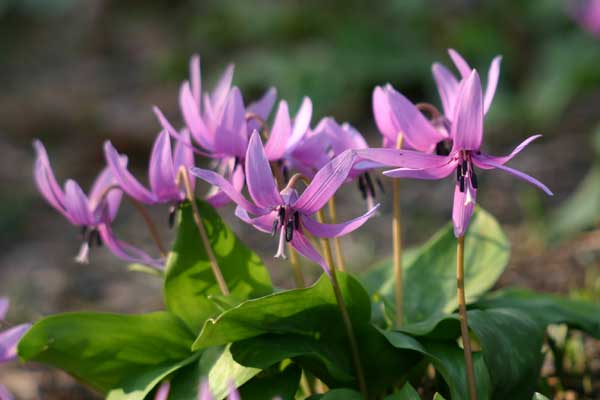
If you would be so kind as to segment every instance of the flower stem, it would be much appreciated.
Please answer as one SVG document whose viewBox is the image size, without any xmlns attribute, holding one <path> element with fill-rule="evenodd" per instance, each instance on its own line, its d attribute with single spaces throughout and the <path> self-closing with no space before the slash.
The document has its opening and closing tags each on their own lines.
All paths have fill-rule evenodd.
<svg viewBox="0 0 600 400">
<path fill-rule="evenodd" d="M 226 296 L 230 294 L 229 289 L 220 269 L 215 255 L 212 248 L 196 203 L 194 193 L 192 189 L 188 172 L 186 168 L 182 166 L 178 171 L 176 180 L 178 185 L 183 182 L 187 198 L 190 202 L 192 209 L 194 221 L 200 234 L 202 243 L 209 259 L 212 271 L 221 291 L 222 294 Z"/>
<path fill-rule="evenodd" d="M 471 346 L 470 338 L 468 329 L 468 325 L 466 305 L 464 283 L 464 236 L 462 236 L 457 238 L 457 289 L 459 308 L 459 312 L 461 332 L 464 354 L 469 391 L 469 396 L 470 400 L 477 400 L 477 394 L 474 371 Z"/>
<path fill-rule="evenodd" d="M 357 376 L 358 384 L 361 393 L 366 400 L 368 398 L 368 394 L 357 342 L 352 325 L 352 323 L 341 292 L 337 278 L 336 271 L 334 266 L 333 257 L 328 239 L 322 237 L 320 240 L 328 267 L 330 272 L 331 280 L 332 285 L 338 306 L 340 310 L 350 345 L 355 371 Z M 325 219 L 322 208 L 317 214 L 319 222 L 323 223 Z"/>
<path fill-rule="evenodd" d="M 397 179 L 393 179 L 392 183 L 393 205 L 393 218 L 392 222 L 393 244 L 393 261 L 396 315 L 396 328 L 402 327 L 404 320 L 403 272 L 402 261 L 402 237 L 401 220 L 400 197 L 400 181 Z M 397 139 L 396 148 L 401 150 L 403 143 L 403 136 L 400 132 Z"/>
<path fill-rule="evenodd" d="M 340 271 L 346 271 L 346 268 L 342 250 L 341 241 L 339 237 L 334 237 L 333 240 L 334 248 L 338 265 L 337 265 Z M 335 199 L 333 195 L 328 202 L 328 205 L 330 221 L 333 225 L 337 223 L 337 212 L 336 208 Z"/>
</svg>

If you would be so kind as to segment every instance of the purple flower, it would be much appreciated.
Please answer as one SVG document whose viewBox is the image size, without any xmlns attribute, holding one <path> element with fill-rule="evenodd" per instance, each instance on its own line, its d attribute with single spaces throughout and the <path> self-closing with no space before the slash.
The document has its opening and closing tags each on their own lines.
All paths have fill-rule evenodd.
<svg viewBox="0 0 600 400">
<path fill-rule="evenodd" d="M 248 201 L 240 192 L 236 190 L 221 176 L 212 171 L 194 168 L 192 174 L 220 188 L 237 204 L 236 215 L 259 230 L 275 235 L 279 234 L 276 257 L 285 258 L 285 243 L 289 242 L 300 254 L 322 266 L 324 270 L 328 272 L 327 264 L 305 235 L 305 230 L 315 236 L 328 238 L 341 236 L 353 231 L 362 225 L 373 215 L 377 207 L 362 216 L 344 223 L 336 224 L 321 224 L 310 217 L 323 207 L 345 181 L 353 165 L 355 158 L 353 151 L 347 151 L 334 159 L 317 172 L 312 181 L 300 195 L 294 187 L 295 178 L 291 179 L 286 188 L 279 192 L 277 188 L 258 132 L 254 132 L 250 140 L 246 160 L 246 182 L 252 202 Z"/>
<path fill-rule="evenodd" d="M 600 0 L 573 0 L 569 2 L 569 12 L 578 23 L 587 31 L 596 36 L 600 36 Z"/>
<path fill-rule="evenodd" d="M 287 102 L 284 100 L 280 101 L 265 147 L 265 152 L 269 161 L 282 161 L 291 157 L 294 150 L 302 140 L 309 129 L 312 115 L 312 101 L 306 96 L 292 122 L 290 116 Z"/>
<path fill-rule="evenodd" d="M 357 151 L 358 158 L 385 165 L 401 167 L 383 173 L 394 178 L 441 179 L 455 172 L 456 178 L 453 213 L 454 232 L 457 237 L 463 236 L 467 229 L 475 205 L 478 183 L 475 167 L 483 169 L 501 169 L 536 186 L 552 196 L 552 192 L 546 186 L 534 178 L 505 165 L 510 160 L 530 143 L 542 135 L 531 136 L 513 150 L 511 154 L 500 158 L 488 155 L 480 151 L 483 135 L 484 104 L 479 75 L 473 69 L 469 76 L 461 82 L 458 92 L 451 127 L 451 136 L 454 140 L 450 153 L 444 156 L 407 150 L 381 149 L 372 149 Z"/>
<path fill-rule="evenodd" d="M 42 143 L 36 140 L 34 146 L 37 155 L 34 167 L 34 178 L 39 191 L 49 204 L 63 215 L 71 224 L 81 227 L 84 237 L 84 241 L 75 260 L 81 263 L 88 263 L 89 249 L 94 244 L 105 244 L 109 250 L 122 259 L 132 262 L 138 262 L 157 267 L 162 269 L 162 262 L 151 257 L 140 250 L 117 239 L 112 231 L 110 225 L 116 216 L 123 192 L 117 187 L 118 182 L 108 167 L 104 169 L 96 179 L 88 197 L 77 183 L 69 178 L 62 189 L 58 184 L 50 164 L 46 150 Z M 119 157 L 114 161 L 124 168 L 127 162 L 126 158 Z"/>
<path fill-rule="evenodd" d="M 149 169 L 148 173 L 150 188 L 145 187 L 130 173 L 121 161 L 122 158 L 109 140 L 105 142 L 104 149 L 106 161 L 117 183 L 126 194 L 138 201 L 145 204 L 171 203 L 176 204 L 184 200 L 186 196 L 185 191 L 177 182 L 177 171 L 182 167 L 187 169 L 194 166 L 194 157 L 190 142 L 189 132 L 183 131 L 180 135 L 180 139 L 172 152 L 170 137 L 166 131 L 162 131 L 155 140 L 149 162 Z M 195 184 L 192 179 L 191 185 Z"/>
<path fill-rule="evenodd" d="M 20 340 L 31 327 L 31 323 L 24 323 L 0 332 L 0 364 L 15 360 L 17 357 L 17 345 Z M 9 306 L 9 300 L 6 298 L 0 298 L 0 322 L 4 322 Z M 14 399 L 12 395 L 4 386 L 0 384 L 0 400 L 7 400 Z"/>
</svg>

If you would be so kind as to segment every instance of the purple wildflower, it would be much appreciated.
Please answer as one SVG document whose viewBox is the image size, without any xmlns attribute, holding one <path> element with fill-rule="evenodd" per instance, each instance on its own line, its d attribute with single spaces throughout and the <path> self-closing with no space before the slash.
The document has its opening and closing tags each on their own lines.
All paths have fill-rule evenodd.
<svg viewBox="0 0 600 400">
<path fill-rule="evenodd" d="M 300 196 L 294 186 L 295 182 L 294 177 L 281 192 L 278 191 L 258 132 L 254 132 L 250 140 L 246 158 L 246 182 L 252 202 L 248 201 L 241 193 L 234 188 L 221 176 L 212 171 L 194 168 L 192 174 L 220 188 L 237 204 L 236 215 L 259 230 L 275 235 L 279 234 L 276 257 L 285 259 L 285 243 L 289 242 L 300 254 L 322 266 L 324 270 L 328 272 L 327 264 L 305 235 L 304 228 L 314 236 L 328 238 L 341 236 L 353 231 L 362 225 L 373 215 L 377 207 L 362 216 L 341 224 L 321 224 L 310 217 L 320 210 L 346 180 L 354 162 L 354 154 L 351 150 L 341 154 L 318 171 L 311 182 Z"/>
<path fill-rule="evenodd" d="M 24 323 L 0 332 L 0 364 L 15 360 L 17 357 L 17 345 L 20 340 L 31 327 L 31 323 Z M 9 306 L 9 300 L 6 298 L 0 298 L 0 322 L 4 322 Z M 14 398 L 10 392 L 2 385 L 0 383 L 0 400 L 10 400 Z"/>
<path fill-rule="evenodd" d="M 122 191 L 117 186 L 117 181 L 107 166 L 96 178 L 88 197 L 77 183 L 70 179 L 65 182 L 64 191 L 58 184 L 50 164 L 46 150 L 42 143 L 36 140 L 33 145 L 37 154 L 34 169 L 34 178 L 39 191 L 49 204 L 63 215 L 71 224 L 81 227 L 84 237 L 84 241 L 75 260 L 83 264 L 88 262 L 90 247 L 95 244 L 105 244 L 113 254 L 127 261 L 144 263 L 162 269 L 162 262 L 151 257 L 142 251 L 117 239 L 110 226 L 118 211 L 122 195 Z M 119 157 L 114 161 L 124 168 L 127 162 L 126 158 Z"/>
<path fill-rule="evenodd" d="M 587 31 L 595 36 L 600 36 L 600 0 L 573 0 L 569 2 L 569 12 L 578 23 Z"/>
<path fill-rule="evenodd" d="M 485 154 L 480 150 L 483 134 L 484 103 L 479 74 L 473 69 L 469 76 L 461 82 L 458 92 L 451 127 L 451 136 L 454 140 L 452 149 L 448 155 L 428 154 L 409 150 L 373 149 L 357 151 L 359 159 L 366 159 L 382 165 L 401 167 L 393 170 L 385 171 L 385 175 L 396 178 L 441 179 L 455 172 L 456 178 L 453 213 L 454 233 L 458 238 L 465 234 L 475 205 L 478 183 L 475 167 L 483 169 L 500 169 L 510 173 L 545 191 L 549 195 L 553 194 L 544 184 L 532 177 L 504 165 L 530 143 L 542 135 L 531 136 L 513 150 L 512 154 L 502 157 L 496 157 Z"/>
</svg>

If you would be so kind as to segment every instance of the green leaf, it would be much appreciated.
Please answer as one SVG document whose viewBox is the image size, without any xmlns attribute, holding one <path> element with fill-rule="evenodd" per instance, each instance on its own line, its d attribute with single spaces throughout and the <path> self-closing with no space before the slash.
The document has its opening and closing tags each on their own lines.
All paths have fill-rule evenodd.
<svg viewBox="0 0 600 400">
<path fill-rule="evenodd" d="M 183 203 L 178 212 L 178 228 L 176 240 L 167 260 L 166 275 L 164 286 L 165 301 L 168 309 L 183 320 L 194 333 L 198 332 L 207 318 L 221 313 L 223 302 L 217 302 L 206 297 L 222 295 L 214 277 L 208 257 L 202 245 L 201 239 L 194 221 L 190 203 Z M 272 293 L 272 286 L 268 271 L 258 256 L 252 251 L 230 230 L 211 206 L 199 200 L 198 205 L 209 240 L 231 294 L 230 298 L 238 301 L 262 296 Z"/>
<path fill-rule="evenodd" d="M 281 371 L 274 372 L 269 370 L 263 372 L 243 385 L 239 389 L 241 399 L 246 400 L 256 400 L 271 399 L 278 397 L 283 400 L 294 400 L 297 392 L 302 371 L 296 364 L 290 364 Z"/>
<path fill-rule="evenodd" d="M 407 382 L 400 391 L 391 395 L 387 396 L 384 400 L 421 400 L 419 395 L 415 389 L 413 388 L 411 384 Z"/>
<path fill-rule="evenodd" d="M 183 324 L 174 316 L 166 311 L 140 315 L 125 315 L 98 313 L 68 313 L 47 317 L 37 322 L 19 343 L 18 349 L 19 355 L 23 360 L 40 362 L 60 368 L 103 393 L 107 393 L 112 389 L 121 388 L 120 392 L 114 391 L 111 398 L 142 399 L 162 377 L 193 360 L 190 349 L 193 338 Z"/>
<path fill-rule="evenodd" d="M 405 318 L 408 323 L 422 321 L 438 314 L 452 312 L 458 305 L 456 290 L 455 264 L 456 260 L 456 239 L 453 233 L 452 224 L 448 224 L 426 243 L 417 249 L 407 251 L 403 259 L 404 277 L 405 287 L 404 292 Z M 509 260 L 510 246 L 507 238 L 496 220 L 483 209 L 478 208 L 474 214 L 465 241 L 465 288 L 468 302 L 472 302 L 490 289 L 504 270 Z M 393 264 L 392 260 L 387 260 L 370 271 L 362 278 L 369 293 L 376 298 L 385 296 L 387 307 L 394 304 L 394 287 Z M 381 302 L 374 307 L 381 309 Z"/>
<path fill-rule="evenodd" d="M 532 400 L 548 400 L 550 399 L 542 394 L 536 392 L 533 396 Z"/>
<path fill-rule="evenodd" d="M 484 309 L 499 308 L 514 308 L 522 311 L 538 322 L 544 330 L 548 325 L 565 323 L 572 328 L 581 330 L 600 340 L 600 304 L 568 299 L 552 294 L 538 293 L 523 289 L 511 289 L 495 292 L 490 294 L 476 304 L 478 308 Z"/>
<path fill-rule="evenodd" d="M 433 400 L 445 400 L 445 399 L 441 394 L 437 393 L 436 393 L 433 398 Z"/>
</svg>

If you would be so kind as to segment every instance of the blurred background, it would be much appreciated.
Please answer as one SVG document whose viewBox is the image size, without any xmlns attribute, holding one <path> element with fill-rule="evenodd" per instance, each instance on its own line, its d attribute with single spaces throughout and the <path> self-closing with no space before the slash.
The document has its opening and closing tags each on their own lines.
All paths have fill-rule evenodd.
<svg viewBox="0 0 600 400">
<path fill-rule="evenodd" d="M 381 142 L 370 111 L 373 86 L 389 82 L 415 102 L 439 102 L 431 74 L 431 64 L 436 61 L 451 65 L 446 48 L 456 48 L 485 78 L 490 60 L 497 54 L 504 55 L 498 91 L 486 121 L 485 152 L 505 154 L 529 135 L 540 133 L 544 135 L 510 164 L 544 181 L 556 194 L 552 198 L 501 172 L 481 173 L 479 203 L 497 217 L 513 242 L 513 257 L 498 286 L 520 286 L 600 300 L 600 132 L 600 41 L 593 26 L 574 17 L 584 3 L 553 0 L 535 2 L 451 0 L 444 1 L 388 0 L 369 2 L 348 0 L 244 1 L 216 0 L 208 1 L 0 0 L 0 294 L 13 300 L 8 323 L 35 319 L 42 315 L 66 310 L 147 311 L 162 307 L 160 280 L 148 275 L 130 272 L 104 249 L 93 249 L 90 265 L 76 265 L 73 260 L 80 242 L 79 233 L 39 197 L 32 180 L 33 138 L 40 138 L 46 145 L 59 182 L 74 177 L 86 189 L 103 165 L 102 142 L 109 138 L 119 150 L 129 155 L 135 172 L 145 183 L 148 154 L 159 127 L 150 107 L 158 104 L 172 120 L 181 122 L 177 102 L 179 83 L 188 77 L 188 60 L 193 53 L 201 54 L 203 85 L 210 88 L 230 61 L 236 64 L 234 83 L 242 88 L 246 102 L 256 98 L 272 84 L 295 111 L 303 96 L 310 96 L 315 106 L 314 122 L 328 114 L 356 126 L 373 146 Z M 408 245 L 421 243 L 448 221 L 451 212 L 452 181 L 404 183 L 403 187 L 404 237 Z M 22 399 L 97 398 L 64 374 L 39 367 L 22 368 L 14 364 L 0 367 L 0 379 Z M 344 241 L 351 269 L 358 271 L 391 254 L 390 191 L 382 195 L 382 216 Z M 278 286 L 293 285 L 287 266 L 273 261 L 274 243 L 233 219 L 231 206 L 221 212 L 238 233 L 266 259 Z M 153 249 L 137 215 L 124 203 L 115 230 L 135 243 Z M 339 201 L 341 218 L 353 217 L 365 209 L 359 193 L 354 186 L 345 188 Z M 593 362 L 585 367 L 600 371 L 600 349 L 586 341 Z M 168 239 L 167 210 L 151 210 Z M 318 275 L 317 267 L 307 265 L 307 274 Z"/>
</svg>

